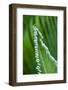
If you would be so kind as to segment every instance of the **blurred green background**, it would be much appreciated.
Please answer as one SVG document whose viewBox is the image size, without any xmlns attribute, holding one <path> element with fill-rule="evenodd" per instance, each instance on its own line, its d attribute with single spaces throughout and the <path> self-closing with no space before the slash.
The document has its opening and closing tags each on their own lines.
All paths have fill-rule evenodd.
<svg viewBox="0 0 68 90">
<path fill-rule="evenodd" d="M 57 62 L 57 16 L 39 16 L 35 15 L 37 16 L 33 15 L 35 16 L 31 15 L 23 15 L 23 74 L 27 75 L 30 74 L 37 74 L 38 72 L 36 69 L 37 64 L 35 58 L 34 42 L 33 39 L 34 39 L 33 34 L 33 30 L 32 28 L 34 24 L 36 25 L 42 34 L 44 39 L 43 40 L 43 41 L 48 48 L 50 52 L 50 53 L 55 59 Z M 41 74 L 53 73 L 57 73 L 57 66 L 50 57 L 50 56 L 46 54 L 46 52 L 43 47 L 42 47 L 40 43 L 39 44 L 39 54 L 41 66 L 40 67 L 42 72 Z"/>
</svg>

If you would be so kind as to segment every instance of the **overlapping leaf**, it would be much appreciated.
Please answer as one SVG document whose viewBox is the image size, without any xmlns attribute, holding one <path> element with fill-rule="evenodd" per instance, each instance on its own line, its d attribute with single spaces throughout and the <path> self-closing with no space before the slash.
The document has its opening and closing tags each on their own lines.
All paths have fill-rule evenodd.
<svg viewBox="0 0 68 90">
<path fill-rule="evenodd" d="M 24 31 L 23 36 L 23 74 L 37 74 L 38 72 L 36 68 L 37 64 L 36 59 L 35 61 L 35 56 L 34 43 L 33 28 L 32 30 L 33 25 L 36 25 L 38 29 L 41 33 L 43 36 L 43 40 L 42 40 L 43 42 L 41 43 L 40 41 L 40 37 L 38 35 L 39 54 L 40 63 L 41 63 L 40 67 L 42 72 L 41 72 L 42 74 L 49 73 L 57 73 L 57 62 L 56 64 L 57 60 L 57 17 L 55 16 L 36 16 L 24 15 L 23 18 L 23 33 Z M 44 45 L 45 43 L 45 46 L 49 49 L 44 49 L 46 48 L 42 46 L 42 44 L 43 43 Z"/>
</svg>

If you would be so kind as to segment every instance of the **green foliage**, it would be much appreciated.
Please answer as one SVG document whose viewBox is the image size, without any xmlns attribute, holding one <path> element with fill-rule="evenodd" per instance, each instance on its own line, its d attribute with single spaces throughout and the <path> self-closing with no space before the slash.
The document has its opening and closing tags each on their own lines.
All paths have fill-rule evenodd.
<svg viewBox="0 0 68 90">
<path fill-rule="evenodd" d="M 41 33 L 42 33 L 43 37 L 43 41 L 46 46 L 47 46 L 48 50 L 50 53 L 53 58 L 54 56 L 54 58 L 56 61 L 57 63 L 57 17 L 55 16 L 37 16 L 23 15 L 23 33 L 24 31 L 23 36 L 23 74 L 36 74 L 38 73 L 36 68 L 37 64 L 35 58 L 35 54 L 34 45 L 33 28 L 32 30 L 33 25 L 36 25 Z M 44 49 L 44 46 L 43 48 L 39 40 L 40 38 L 38 35 L 39 52 L 40 64 L 41 64 L 40 69 L 41 67 L 42 74 L 49 73 L 57 73 L 57 65 L 52 59 L 49 54 L 45 53 L 48 51 Z"/>
</svg>

